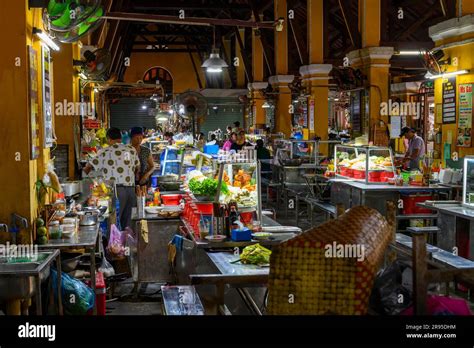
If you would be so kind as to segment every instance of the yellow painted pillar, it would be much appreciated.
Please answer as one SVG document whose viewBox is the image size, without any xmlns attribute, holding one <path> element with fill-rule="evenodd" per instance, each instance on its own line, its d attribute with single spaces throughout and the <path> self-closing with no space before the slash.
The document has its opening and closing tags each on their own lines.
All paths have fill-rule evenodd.
<svg viewBox="0 0 474 348">
<path fill-rule="evenodd" d="M 324 23 L 323 4 L 323 0 L 307 0 L 307 22 L 308 44 L 309 62 L 312 64 L 320 64 L 324 63 Z"/>
<path fill-rule="evenodd" d="M 361 121 L 365 124 L 364 133 L 369 136 L 369 141 L 373 139 L 373 126 L 381 118 L 385 123 L 389 123 L 388 116 L 380 116 L 380 107 L 382 102 L 388 102 L 389 92 L 388 88 L 389 84 L 389 71 L 390 65 L 389 61 L 394 51 L 393 47 L 371 47 L 353 51 L 347 54 L 351 66 L 355 69 L 359 69 L 367 76 L 369 96 L 369 118 Z"/>
<path fill-rule="evenodd" d="M 275 120 L 275 131 L 284 133 L 287 138 L 291 133 L 292 124 L 291 120 L 290 107 L 292 101 L 291 98 L 291 92 L 288 85 L 294 80 L 294 75 L 277 75 L 269 78 L 269 82 L 272 86 L 275 92 L 279 93 L 276 101 Z"/>
<path fill-rule="evenodd" d="M 329 92 L 329 74 L 332 69 L 332 64 L 312 64 L 310 65 L 300 67 L 300 74 L 303 79 L 303 85 L 310 96 L 308 99 L 308 128 L 310 133 L 310 137 L 316 136 L 324 140 L 328 140 L 328 132 L 329 106 L 328 102 Z M 327 154 L 327 145 L 322 145 L 320 150 L 323 154 Z"/>
<path fill-rule="evenodd" d="M 254 82 L 248 84 L 248 88 L 251 96 L 254 102 L 253 104 L 253 108 L 252 112 L 254 116 L 253 119 L 254 121 L 252 125 L 255 129 L 260 128 L 264 128 L 266 121 L 266 110 L 262 107 L 265 101 L 264 96 L 262 91 L 268 87 L 268 82 Z"/>
<path fill-rule="evenodd" d="M 381 4 L 381 0 L 359 0 L 359 27 L 361 34 L 362 47 L 376 47 L 380 45 L 380 31 Z"/>
<path fill-rule="evenodd" d="M 254 101 L 253 106 L 253 128 L 264 128 L 266 121 L 266 111 L 262 106 L 264 103 L 264 96 L 262 92 L 268 86 L 268 82 L 263 82 L 264 72 L 264 67 L 263 46 L 259 35 L 257 35 L 257 30 L 252 30 L 252 73 L 254 82 L 248 84 L 248 88 Z"/>
<path fill-rule="evenodd" d="M 299 71 L 302 78 L 302 83 L 309 95 L 308 102 L 308 129 L 310 134 L 310 138 L 317 136 L 324 140 L 328 139 L 328 113 L 329 107 L 328 103 L 329 89 L 328 85 L 329 81 L 329 74 L 332 69 L 332 64 L 324 64 L 324 17 L 323 0 L 308 0 L 307 5 L 307 11 L 308 15 L 307 19 L 309 56 L 310 65 L 302 66 Z M 320 150 L 322 153 L 327 154 L 327 146 L 323 145 Z"/>
<path fill-rule="evenodd" d="M 287 0 L 274 0 L 274 11 L 275 19 L 283 18 L 284 22 L 282 31 L 274 30 L 275 54 L 275 59 L 276 75 L 283 75 L 288 73 L 288 29 L 287 6 Z"/>
<path fill-rule="evenodd" d="M 474 2 L 471 0 L 456 0 L 456 13 L 459 17 L 474 13 Z"/>
<path fill-rule="evenodd" d="M 238 65 L 236 66 L 237 78 L 237 88 L 241 88 L 245 86 L 245 69 L 243 57 L 243 53 L 241 49 L 238 41 L 236 37 L 236 54 L 238 58 Z M 239 29 L 239 35 L 243 45 L 245 45 L 245 29 Z M 232 65 L 233 63 L 233 58 L 232 60 Z"/>
<path fill-rule="evenodd" d="M 54 87 L 54 105 L 62 104 L 70 102 L 77 102 L 79 93 L 78 86 L 77 75 L 72 65 L 72 61 L 79 58 L 78 49 L 76 44 L 62 45 L 61 50 L 55 54 L 53 71 L 54 77 L 53 85 Z M 56 115 L 55 120 L 55 129 L 58 145 L 68 145 L 68 156 L 69 178 L 74 179 L 75 158 L 74 137 L 74 127 L 78 122 L 79 115 Z"/>
<path fill-rule="evenodd" d="M 451 139 L 451 153 L 448 157 L 452 157 L 453 152 L 457 152 L 459 159 L 468 155 L 474 155 L 474 148 L 471 141 L 471 147 L 457 146 L 459 114 L 459 86 L 462 84 L 472 84 L 474 80 L 474 43 L 467 39 L 474 37 L 474 17 L 470 14 L 474 13 L 474 6 L 471 1 L 462 0 L 462 5 L 459 0 L 457 4 L 461 6 L 463 17 L 458 20 L 449 20 L 440 23 L 429 28 L 431 38 L 435 43 L 433 50 L 442 49 L 444 53 L 443 59 L 451 58 L 451 62 L 455 56 L 459 62 L 457 66 L 449 65 L 445 65 L 446 72 L 450 72 L 468 69 L 469 73 L 455 76 L 456 88 L 456 123 L 442 123 L 442 112 L 443 94 L 442 90 L 443 84 L 446 80 L 442 78 L 434 79 L 435 101 L 435 127 L 440 127 L 442 132 L 442 145 L 435 144 L 435 149 L 441 152 L 441 158 L 444 164 L 445 153 L 443 144 L 448 143 Z"/>
</svg>

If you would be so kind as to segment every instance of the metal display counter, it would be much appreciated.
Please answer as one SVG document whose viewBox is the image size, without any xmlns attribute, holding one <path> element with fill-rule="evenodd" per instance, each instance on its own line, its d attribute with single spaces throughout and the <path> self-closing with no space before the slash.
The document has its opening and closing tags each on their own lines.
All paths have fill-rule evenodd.
<svg viewBox="0 0 474 348">
<path fill-rule="evenodd" d="M 384 184 L 366 184 L 356 181 L 332 179 L 331 182 L 331 203 L 335 205 L 339 204 L 343 204 L 346 209 L 360 205 L 364 205 L 370 207 L 379 211 L 382 215 L 386 216 L 386 207 L 384 202 L 389 201 L 398 201 L 401 193 L 405 193 L 428 192 L 440 195 L 444 195 L 448 198 L 452 188 L 436 185 L 432 185 L 424 187 L 418 186 L 399 186 Z"/>
<path fill-rule="evenodd" d="M 73 237 L 65 239 L 51 240 L 46 244 L 38 245 L 38 250 L 47 250 L 58 249 L 61 251 L 67 251 L 81 249 L 85 249 L 85 252 L 90 254 L 90 268 L 91 286 L 95 294 L 96 288 L 96 261 L 95 257 L 96 251 L 99 251 L 99 224 L 91 226 L 80 226 L 79 230 Z M 95 300 L 94 304 L 93 313 L 97 314 L 97 304 Z"/>
<path fill-rule="evenodd" d="M 474 210 L 462 206 L 461 203 L 445 203 L 441 202 L 438 204 L 418 203 L 417 205 L 424 208 L 433 210 L 438 213 L 437 224 L 441 231 L 437 237 L 437 246 L 445 250 L 453 251 L 456 246 L 458 255 L 468 259 L 474 259 Z"/>
<path fill-rule="evenodd" d="M 230 262 L 239 258 L 234 253 L 234 247 L 242 247 L 256 243 L 256 241 L 248 242 L 229 242 L 212 243 L 195 239 L 191 235 L 183 240 L 182 250 L 177 254 L 176 261 L 179 283 L 198 285 L 197 290 L 202 299 L 208 298 L 212 308 L 205 313 L 214 314 L 262 314 L 260 308 L 256 303 L 263 303 L 265 297 L 269 268 Z M 288 227 L 282 226 L 272 219 L 263 214 L 262 219 L 262 229 L 269 228 L 273 231 L 280 228 L 284 233 Z M 263 241 L 258 243 L 269 248 L 280 243 L 281 241 Z"/>
<path fill-rule="evenodd" d="M 173 218 L 169 219 L 163 218 L 155 214 L 148 214 L 138 215 L 137 207 L 132 209 L 132 223 L 134 227 L 136 242 L 136 247 L 130 254 L 130 261 L 133 277 L 136 287 L 136 291 L 139 283 L 149 283 L 153 282 L 160 283 L 171 283 L 174 279 L 170 273 L 169 269 L 168 252 L 168 244 L 179 231 L 179 228 L 182 224 L 180 218 Z M 148 233 L 141 232 L 141 221 L 146 221 Z"/>
</svg>

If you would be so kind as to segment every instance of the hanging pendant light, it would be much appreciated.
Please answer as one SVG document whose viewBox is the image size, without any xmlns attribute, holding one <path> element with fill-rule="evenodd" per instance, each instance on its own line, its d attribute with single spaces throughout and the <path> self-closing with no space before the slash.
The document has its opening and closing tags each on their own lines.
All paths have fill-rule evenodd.
<svg viewBox="0 0 474 348">
<path fill-rule="evenodd" d="M 201 67 L 206 68 L 206 72 L 211 73 L 220 73 L 224 70 L 222 69 L 228 67 L 227 63 L 222 59 L 220 58 L 219 51 L 220 50 L 215 47 L 215 29 L 214 27 L 213 38 L 214 36 L 212 51 L 208 59 L 206 59 L 203 63 Z"/>
</svg>

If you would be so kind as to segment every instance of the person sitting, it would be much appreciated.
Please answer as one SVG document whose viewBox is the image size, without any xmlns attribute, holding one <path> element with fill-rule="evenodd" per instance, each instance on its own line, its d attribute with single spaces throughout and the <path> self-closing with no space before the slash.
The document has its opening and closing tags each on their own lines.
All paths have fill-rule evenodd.
<svg viewBox="0 0 474 348">
<path fill-rule="evenodd" d="M 215 134 L 211 134 L 211 138 L 210 141 L 206 143 L 207 146 L 214 145 L 216 145 L 217 141 L 216 136 Z"/>
<path fill-rule="evenodd" d="M 246 133 L 242 130 L 238 133 L 237 140 L 237 141 L 232 144 L 231 149 L 231 150 L 235 150 L 237 152 L 243 149 L 243 147 L 250 146 L 252 145 L 250 143 L 246 141 L 245 134 Z"/>
<path fill-rule="evenodd" d="M 237 141 L 237 135 L 235 132 L 231 132 L 230 136 L 229 137 L 225 142 L 222 148 L 225 151 L 230 151 L 232 144 Z"/>
</svg>

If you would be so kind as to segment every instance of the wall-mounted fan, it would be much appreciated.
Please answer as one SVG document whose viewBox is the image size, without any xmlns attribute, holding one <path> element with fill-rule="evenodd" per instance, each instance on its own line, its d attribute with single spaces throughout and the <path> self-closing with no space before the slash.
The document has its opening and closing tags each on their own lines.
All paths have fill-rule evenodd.
<svg viewBox="0 0 474 348">
<path fill-rule="evenodd" d="M 90 80 L 106 80 L 108 72 L 111 62 L 111 55 L 109 51 L 102 48 L 100 48 L 93 51 L 86 50 L 83 55 L 85 60 L 74 60 L 72 65 L 81 67 L 81 74 L 85 75 L 86 78 Z"/>
<path fill-rule="evenodd" d="M 423 55 L 423 62 L 425 67 L 429 73 L 433 75 L 437 75 L 443 73 L 442 65 L 449 64 L 451 63 L 449 58 L 445 60 L 441 60 L 444 56 L 444 54 L 443 50 L 429 51 L 428 49 Z"/>
<path fill-rule="evenodd" d="M 55 37 L 61 42 L 70 43 L 78 40 L 88 33 L 94 30 L 102 23 L 104 12 L 100 0 L 50 0 L 47 7 L 44 11 L 43 16 L 44 27 L 49 29 L 50 35 Z"/>
<path fill-rule="evenodd" d="M 175 110 L 178 114 L 180 116 L 191 121 L 192 125 L 193 134 L 197 133 L 196 132 L 196 125 L 201 124 L 204 120 L 207 114 L 208 103 L 202 94 L 189 90 L 179 95 L 176 99 L 175 106 Z"/>
</svg>

